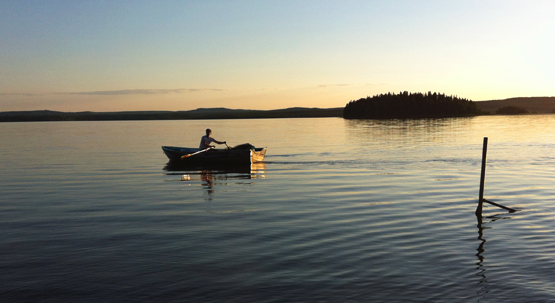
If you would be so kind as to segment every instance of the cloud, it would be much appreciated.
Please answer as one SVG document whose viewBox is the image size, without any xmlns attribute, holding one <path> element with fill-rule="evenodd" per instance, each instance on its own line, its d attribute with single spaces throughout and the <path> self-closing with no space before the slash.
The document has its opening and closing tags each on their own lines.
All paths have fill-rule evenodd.
<svg viewBox="0 0 555 303">
<path fill-rule="evenodd" d="M 132 89 L 120 90 L 100 91 L 78 92 L 70 92 L 54 93 L 57 94 L 80 95 L 105 95 L 103 96 L 112 95 L 147 95 L 168 94 L 173 93 L 175 94 L 191 92 L 214 91 L 225 91 L 225 89 L 211 88 L 190 88 L 188 89 Z"/>
<path fill-rule="evenodd" d="M 203 92 L 221 92 L 238 91 L 235 89 L 211 88 L 178 88 L 176 89 L 127 89 L 115 90 L 93 91 L 54 92 L 34 93 L 4 93 L 0 92 L 0 96 L 12 96 L 35 97 L 54 95 L 70 95 L 93 96 L 113 96 L 136 95 L 156 95 L 177 94 Z M 387 85 L 389 83 L 339 83 L 335 84 L 324 84 L 314 86 L 317 88 L 350 87 L 373 86 Z M 260 91 L 279 90 L 279 88 L 254 88 L 249 90 Z"/>
<path fill-rule="evenodd" d="M 0 93 L 0 96 L 41 96 L 46 94 L 34 93 Z"/>
<path fill-rule="evenodd" d="M 184 89 L 129 89 L 119 90 L 97 91 L 71 92 L 61 92 L 39 93 L 0 93 L 0 96 L 34 96 L 57 95 L 81 95 L 102 96 L 125 95 L 147 95 L 174 94 L 186 93 L 203 92 L 218 92 L 227 91 L 227 89 L 213 88 L 188 88 Z"/>
<path fill-rule="evenodd" d="M 319 88 L 335 87 L 339 87 L 354 86 L 351 84 L 324 84 L 322 85 L 318 85 Z"/>
<path fill-rule="evenodd" d="M 324 84 L 316 86 L 319 88 L 338 87 L 343 87 L 362 86 L 375 86 L 386 85 L 389 83 L 343 83 L 341 84 Z"/>
</svg>

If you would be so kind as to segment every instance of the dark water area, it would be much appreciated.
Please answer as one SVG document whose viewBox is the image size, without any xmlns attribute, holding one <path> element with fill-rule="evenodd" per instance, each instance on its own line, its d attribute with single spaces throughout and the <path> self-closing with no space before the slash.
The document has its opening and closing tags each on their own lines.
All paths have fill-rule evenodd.
<svg viewBox="0 0 555 303">
<path fill-rule="evenodd" d="M 555 115 L 505 116 L 425 120 L 345 120 L 338 118 L 168 121 L 4 123 L 0 125 L 0 302 L 550 302 L 555 300 L 555 183 Z M 207 126 L 214 130 L 213 136 L 234 146 L 246 142 L 269 149 L 264 163 L 243 167 L 184 167 L 169 165 L 160 145 L 196 147 Z M 477 205 L 483 136 L 489 138 L 485 198 L 519 210 L 514 213 L 486 205 L 481 225 L 474 213 Z"/>
</svg>

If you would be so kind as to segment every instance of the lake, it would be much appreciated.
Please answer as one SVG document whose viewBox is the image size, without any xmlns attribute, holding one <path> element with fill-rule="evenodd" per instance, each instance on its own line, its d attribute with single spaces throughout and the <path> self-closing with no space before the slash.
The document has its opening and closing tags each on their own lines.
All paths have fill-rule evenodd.
<svg viewBox="0 0 555 303">
<path fill-rule="evenodd" d="M 555 115 L 529 115 L 420 120 L 345 120 L 340 118 L 217 120 L 0 123 L 0 302 L 440 302 L 555 302 Z M 232 170 L 180 168 L 168 164 L 161 145 L 197 147 L 206 127 L 212 129 L 214 137 L 231 145 L 247 143 L 268 148 L 265 162 Z M 475 214 L 478 200 L 483 137 L 489 137 L 485 198 L 519 210 L 513 213 L 485 204 L 482 225 Z"/>
</svg>

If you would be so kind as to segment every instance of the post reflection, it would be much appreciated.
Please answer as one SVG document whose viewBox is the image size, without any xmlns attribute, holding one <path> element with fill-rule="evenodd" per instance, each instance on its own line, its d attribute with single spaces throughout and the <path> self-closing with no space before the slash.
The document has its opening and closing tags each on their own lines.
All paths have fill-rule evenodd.
<svg viewBox="0 0 555 303">
<path fill-rule="evenodd" d="M 484 232 L 483 219 L 481 213 L 476 213 L 477 220 L 478 234 L 478 239 L 480 243 L 477 249 L 477 254 L 478 262 L 476 263 L 478 272 L 477 274 L 480 278 L 479 282 L 477 283 L 481 285 L 481 288 L 479 290 L 478 295 L 481 297 L 485 296 L 489 291 L 488 289 L 486 273 L 486 269 L 483 264 L 485 257 L 484 258 L 485 248 L 484 248 L 486 241 L 484 238 Z"/>
<path fill-rule="evenodd" d="M 480 243 L 477 249 L 476 257 L 478 258 L 478 262 L 476 264 L 477 276 L 480 277 L 478 284 L 481 286 L 477 294 L 481 297 L 484 297 L 490 292 L 486 273 L 487 269 L 484 265 L 485 257 L 485 244 L 487 241 L 484 236 L 484 231 L 488 229 L 492 229 L 492 227 L 486 227 L 485 225 L 496 221 L 502 219 L 512 219 L 505 214 L 497 214 L 490 216 L 484 217 L 488 220 L 484 220 L 481 212 L 476 212 L 478 235 L 477 239 L 478 239 Z"/>
<path fill-rule="evenodd" d="M 266 178 L 266 167 L 264 162 L 241 165 L 229 165 L 225 166 L 221 165 L 185 165 L 178 163 L 169 162 L 164 168 L 164 170 L 168 171 L 167 175 L 180 175 L 181 181 L 190 182 L 201 182 L 202 188 L 206 190 L 210 199 L 214 195 L 216 187 L 226 185 L 229 181 L 261 179 Z"/>
</svg>

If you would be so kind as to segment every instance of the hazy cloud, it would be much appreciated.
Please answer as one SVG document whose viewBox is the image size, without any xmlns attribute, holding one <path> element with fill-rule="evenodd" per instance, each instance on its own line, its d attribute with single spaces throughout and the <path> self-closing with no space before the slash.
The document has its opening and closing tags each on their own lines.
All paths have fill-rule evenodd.
<svg viewBox="0 0 555 303">
<path fill-rule="evenodd" d="M 233 91 L 233 89 L 211 88 L 179 88 L 177 89 L 128 89 L 116 90 L 94 91 L 55 92 L 35 93 L 0 93 L 0 96 L 25 96 L 29 97 L 55 95 L 76 95 L 99 96 L 135 95 L 155 95 L 176 94 L 202 92 L 220 92 Z M 316 88 L 348 87 L 365 86 L 374 86 L 385 85 L 388 83 L 339 83 L 337 84 L 327 84 L 317 85 Z M 263 91 L 279 89 L 277 88 L 256 88 L 251 90 Z"/>
<path fill-rule="evenodd" d="M 389 83 L 342 83 L 340 84 L 324 84 L 316 86 L 319 88 L 338 87 L 343 87 L 362 86 L 375 86 L 386 85 Z"/>
<path fill-rule="evenodd" d="M 46 94 L 29 93 L 0 93 L 0 96 L 41 96 Z"/>
<path fill-rule="evenodd" d="M 189 88 L 185 89 L 130 89 L 120 90 L 98 91 L 74 92 L 61 92 L 39 93 L 0 93 L 0 96 L 34 96 L 57 95 L 94 95 L 99 96 L 122 95 L 147 95 L 168 94 L 172 94 L 200 92 L 204 92 L 209 91 L 216 92 L 227 91 L 227 89 L 213 88 Z"/>
<path fill-rule="evenodd" d="M 166 94 L 175 93 L 175 94 L 191 92 L 214 91 L 225 91 L 225 89 L 209 88 L 191 88 L 187 89 L 133 89 L 121 90 L 101 91 L 79 92 L 73 92 L 55 93 L 58 94 L 83 95 L 145 95 Z"/>
</svg>

